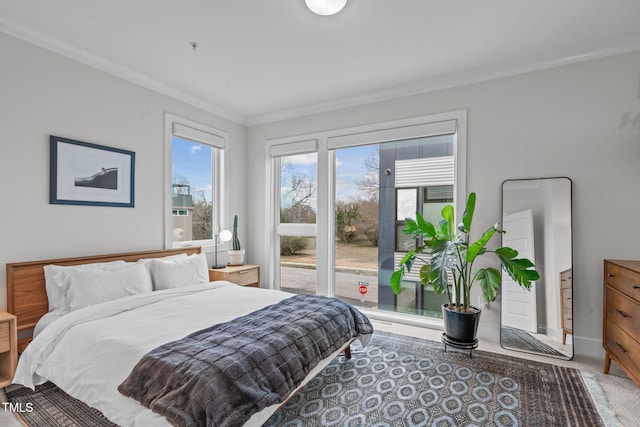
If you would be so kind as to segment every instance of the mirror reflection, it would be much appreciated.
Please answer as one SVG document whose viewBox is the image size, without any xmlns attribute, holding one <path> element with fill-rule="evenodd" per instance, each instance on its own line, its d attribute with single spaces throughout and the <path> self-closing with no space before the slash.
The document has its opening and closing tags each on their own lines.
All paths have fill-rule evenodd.
<svg viewBox="0 0 640 427">
<path fill-rule="evenodd" d="M 504 348 L 566 359 L 573 358 L 572 260 L 571 181 L 568 177 L 556 178 L 506 180 L 502 186 L 502 228 L 507 232 L 502 235 L 502 245 L 516 249 L 520 255 L 533 261 L 541 278 L 533 284 L 530 292 L 523 289 L 506 274 L 502 274 L 501 297 L 501 344 Z"/>
</svg>

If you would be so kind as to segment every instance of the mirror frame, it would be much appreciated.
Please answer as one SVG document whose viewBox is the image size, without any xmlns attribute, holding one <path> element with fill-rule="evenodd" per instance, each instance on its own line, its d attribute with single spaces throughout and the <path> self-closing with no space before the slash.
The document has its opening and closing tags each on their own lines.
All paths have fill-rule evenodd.
<svg viewBox="0 0 640 427">
<path fill-rule="evenodd" d="M 570 242 L 569 246 L 570 252 L 570 260 L 571 276 L 573 276 L 574 263 L 573 226 L 573 182 L 569 177 L 563 176 L 558 176 L 554 177 L 528 178 L 517 178 L 504 180 L 501 185 L 501 227 L 504 223 L 505 209 L 505 184 L 512 182 L 516 182 L 558 180 L 566 180 L 569 185 L 569 220 Z M 503 342 L 504 331 L 503 330 L 503 318 L 504 288 L 501 283 L 500 294 L 500 343 L 501 347 L 508 350 L 519 351 L 527 353 L 566 360 L 572 360 L 575 354 L 575 348 L 574 329 L 575 321 L 573 320 L 574 314 L 573 293 L 573 283 L 571 289 L 571 312 L 572 320 L 571 351 L 570 355 L 563 352 L 555 351 L 559 354 L 548 354 L 544 352 L 538 352 L 526 349 L 505 346 Z M 560 299 L 562 292 L 561 287 L 557 291 L 559 296 L 558 303 L 559 308 L 562 307 Z M 559 332 L 563 334 L 562 321 L 559 318 Z M 504 246 L 504 234 L 501 242 Z M 560 311 L 559 316 L 563 316 Z"/>
</svg>

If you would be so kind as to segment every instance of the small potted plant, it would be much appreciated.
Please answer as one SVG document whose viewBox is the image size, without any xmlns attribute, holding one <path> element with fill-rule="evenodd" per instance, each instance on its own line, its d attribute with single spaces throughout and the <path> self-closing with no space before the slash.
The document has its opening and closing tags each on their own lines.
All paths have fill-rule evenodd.
<svg viewBox="0 0 640 427">
<path fill-rule="evenodd" d="M 481 309 L 471 305 L 471 288 L 474 283 L 479 283 L 486 301 L 494 301 L 501 282 L 501 272 L 491 267 L 472 269 L 476 257 L 493 252 L 498 258 L 503 268 L 513 280 L 525 289 L 529 289 L 532 282 L 539 279 L 539 275 L 531 261 L 525 258 L 517 258 L 518 252 L 510 247 L 501 247 L 492 252 L 486 246 L 495 234 L 505 232 L 498 229 L 498 223 L 492 226 L 475 242 L 470 242 L 470 234 L 476 199 L 475 193 L 470 193 L 468 198 L 462 220 L 456 230 L 454 208 L 450 205 L 444 207 L 441 212 L 442 218 L 437 225 L 427 221 L 418 212 L 415 220 L 407 218 L 403 233 L 414 236 L 420 243 L 415 250 L 409 251 L 400 262 L 399 267 L 391 276 L 390 283 L 394 293 L 399 294 L 405 271 L 410 271 L 416 260 L 425 262 L 420 271 L 420 280 L 423 285 L 432 284 L 436 293 L 441 294 L 446 293 L 448 301 L 442 307 L 446 337 L 452 342 L 471 345 L 477 343 L 476 335 Z M 420 258 L 421 253 L 429 255 L 429 259 Z"/>
<path fill-rule="evenodd" d="M 238 236 L 238 215 L 234 215 L 234 220 L 232 236 L 232 250 L 228 250 L 229 262 L 230 265 L 241 265 L 244 263 L 244 259 L 245 251 L 241 247 L 240 242 Z"/>
</svg>

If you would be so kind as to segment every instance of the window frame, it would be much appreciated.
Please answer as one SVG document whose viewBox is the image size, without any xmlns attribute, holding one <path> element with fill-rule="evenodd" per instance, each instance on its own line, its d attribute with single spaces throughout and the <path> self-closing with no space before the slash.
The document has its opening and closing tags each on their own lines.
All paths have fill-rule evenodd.
<svg viewBox="0 0 640 427">
<path fill-rule="evenodd" d="M 216 244 L 215 239 L 195 240 L 174 242 L 172 236 L 172 168 L 173 164 L 172 147 L 174 137 L 180 138 L 212 147 L 212 201 L 213 205 L 212 214 L 212 220 L 213 230 L 218 225 L 220 230 L 225 229 L 227 225 L 222 223 L 223 219 L 227 217 L 226 186 L 225 149 L 228 143 L 229 133 L 170 113 L 165 113 L 164 152 L 164 234 L 164 248 L 173 248 L 197 246 L 201 246 L 203 252 L 207 253 L 215 251 Z M 218 251 L 225 244 L 218 244 Z"/>
<path fill-rule="evenodd" d="M 278 232 L 275 219 L 279 217 L 279 197 L 275 190 L 279 185 L 279 165 L 271 155 L 272 147 L 286 148 L 286 144 L 307 141 L 317 141 L 317 215 L 315 235 L 317 240 L 317 295 L 335 295 L 335 248 L 330 237 L 335 235 L 334 213 L 335 209 L 335 193 L 334 189 L 336 172 L 335 167 L 336 149 L 350 146 L 365 145 L 450 133 L 452 120 L 454 124 L 453 140 L 454 172 L 454 205 L 457 212 L 463 212 L 466 198 L 466 178 L 467 158 L 466 154 L 467 126 L 467 110 L 448 112 L 378 123 L 267 140 L 265 157 L 268 163 L 266 175 L 266 194 L 270 195 L 270 211 L 265 217 L 265 249 L 269 265 L 268 288 L 277 288 L 278 278 L 276 274 L 279 249 L 279 239 L 274 239 Z M 392 312 L 364 310 L 371 318 L 394 321 L 421 326 L 442 327 L 441 322 Z"/>
</svg>

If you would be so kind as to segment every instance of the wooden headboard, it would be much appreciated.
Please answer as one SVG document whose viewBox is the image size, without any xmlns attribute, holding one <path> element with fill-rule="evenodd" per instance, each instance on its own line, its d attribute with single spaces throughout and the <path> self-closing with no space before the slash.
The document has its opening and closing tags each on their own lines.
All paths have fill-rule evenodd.
<svg viewBox="0 0 640 427">
<path fill-rule="evenodd" d="M 201 252 L 201 247 L 187 247 L 189 248 L 166 249 L 80 257 L 13 263 L 6 264 L 7 302 L 7 308 L 9 312 L 17 316 L 17 331 L 33 328 L 41 317 L 48 312 L 48 300 L 45 287 L 44 266 L 51 264 L 70 266 L 74 265 L 122 260 L 132 262 L 145 258 L 161 257 L 183 253 L 196 254 Z"/>
</svg>

